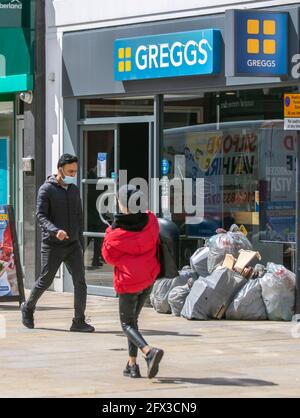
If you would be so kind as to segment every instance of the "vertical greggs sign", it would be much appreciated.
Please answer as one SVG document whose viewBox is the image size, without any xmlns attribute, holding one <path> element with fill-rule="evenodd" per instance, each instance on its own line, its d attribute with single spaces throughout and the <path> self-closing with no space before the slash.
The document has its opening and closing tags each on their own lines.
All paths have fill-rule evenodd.
<svg viewBox="0 0 300 418">
<path fill-rule="evenodd" d="M 114 72 L 116 80 L 132 80 L 197 75 L 212 75 L 220 72 L 221 62 L 221 32 L 215 28 L 195 31 L 148 36 L 123 39 L 116 39 L 114 46 Z"/>
<path fill-rule="evenodd" d="M 288 13 L 283 12 L 248 10 L 230 10 L 226 12 L 226 71 L 227 76 L 281 76 L 288 74 Z"/>
</svg>

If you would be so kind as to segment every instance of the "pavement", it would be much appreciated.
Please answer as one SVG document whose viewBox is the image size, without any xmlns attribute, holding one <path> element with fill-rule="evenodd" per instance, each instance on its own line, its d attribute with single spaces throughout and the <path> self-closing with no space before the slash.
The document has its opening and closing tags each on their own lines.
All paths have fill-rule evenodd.
<svg viewBox="0 0 300 418">
<path fill-rule="evenodd" d="M 300 397 L 300 327 L 290 322 L 252 321 L 189 321 L 185 319 L 156 313 L 152 308 L 144 308 L 139 321 L 142 334 L 150 345 L 163 348 L 165 352 L 158 375 L 153 379 L 132 379 L 121 374 L 127 360 L 127 342 L 121 330 L 118 315 L 118 299 L 93 296 L 88 297 L 87 315 L 97 331 L 92 334 L 70 333 L 69 329 L 73 314 L 73 294 L 46 292 L 41 299 L 35 315 L 35 330 L 30 330 L 22 327 L 20 312 L 17 303 L 0 303 L 0 354 L 1 358 L 0 377 L 2 398 L 29 397 L 135 398 L 280 397 Z M 142 376 L 146 376 L 146 364 L 141 355 L 139 360 Z"/>
</svg>

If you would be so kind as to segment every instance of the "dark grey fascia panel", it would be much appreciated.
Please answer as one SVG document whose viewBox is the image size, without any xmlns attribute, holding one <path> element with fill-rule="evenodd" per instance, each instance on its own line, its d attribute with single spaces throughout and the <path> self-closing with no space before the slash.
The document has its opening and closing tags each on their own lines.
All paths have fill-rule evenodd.
<svg viewBox="0 0 300 418">
<path fill-rule="evenodd" d="M 224 69 L 224 42 L 222 38 L 221 75 L 166 78 L 149 80 L 137 80 L 124 82 L 114 81 L 114 39 L 165 33 L 189 31 L 202 29 L 217 28 L 221 30 L 223 36 L 223 29 L 224 19 L 222 14 L 206 17 L 194 18 L 134 25 L 123 27 L 108 28 L 67 33 L 63 35 L 63 97 L 121 94 L 125 93 L 130 95 L 141 94 L 156 94 L 168 92 L 185 92 L 189 90 L 205 88 L 209 85 L 216 88 L 225 84 Z"/>
<path fill-rule="evenodd" d="M 214 15 L 126 26 L 65 33 L 63 37 L 63 61 L 62 88 L 64 97 L 74 97 L 101 96 L 118 94 L 141 95 L 188 92 L 216 90 L 232 86 L 273 84 L 297 82 L 290 76 L 283 80 L 278 77 L 225 77 L 225 53 L 226 55 L 226 74 L 232 74 L 234 59 L 233 55 L 234 51 L 230 50 L 231 41 L 233 34 L 232 28 L 225 28 L 225 14 Z M 222 36 L 221 71 L 220 75 L 208 76 L 199 76 L 138 80 L 122 82 L 114 80 L 114 39 L 175 32 L 189 31 L 213 28 L 220 29 Z M 281 10 L 288 11 L 290 16 L 289 57 L 290 65 L 289 74 L 291 74 L 291 57 L 299 52 L 299 6 L 285 7 L 281 6 L 267 10 Z"/>
<path fill-rule="evenodd" d="M 235 27 L 233 23 L 234 23 L 234 10 L 227 10 L 225 13 L 225 37 L 224 35 L 225 43 L 225 54 L 226 58 L 225 65 L 225 75 L 228 77 L 233 77 L 235 73 L 235 52 L 233 48 L 232 49 L 232 45 L 235 45 Z"/>
</svg>

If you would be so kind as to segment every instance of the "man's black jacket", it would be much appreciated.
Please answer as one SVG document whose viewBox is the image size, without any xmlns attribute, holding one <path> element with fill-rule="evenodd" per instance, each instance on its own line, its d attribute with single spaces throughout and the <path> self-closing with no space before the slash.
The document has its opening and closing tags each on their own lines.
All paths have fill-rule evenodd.
<svg viewBox="0 0 300 418">
<path fill-rule="evenodd" d="M 66 189 L 57 183 L 55 175 L 48 178 L 39 190 L 37 200 L 36 215 L 42 231 L 42 242 L 50 244 L 60 244 L 62 245 L 76 241 L 80 241 L 83 249 L 83 219 L 80 195 L 78 187 L 72 184 Z M 64 230 L 70 238 L 67 240 L 61 241 L 56 238 L 56 235 L 59 230 Z"/>
</svg>

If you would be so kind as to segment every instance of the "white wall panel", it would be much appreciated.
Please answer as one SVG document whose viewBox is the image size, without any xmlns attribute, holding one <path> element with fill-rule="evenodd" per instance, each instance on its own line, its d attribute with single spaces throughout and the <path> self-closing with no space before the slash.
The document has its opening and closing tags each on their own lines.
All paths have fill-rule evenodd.
<svg viewBox="0 0 300 418">
<path fill-rule="evenodd" d="M 248 8 L 269 7 L 279 5 L 298 3 L 300 2 L 285 0 L 271 0 L 259 1 L 231 0 L 232 1 L 221 0 L 146 0 L 47 0 L 47 8 L 48 26 L 53 28 L 56 27 L 63 28 L 64 31 L 82 29 L 86 26 L 90 27 L 102 27 L 167 19 L 215 13 L 220 13 L 229 8 Z"/>
</svg>

